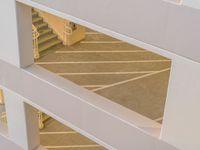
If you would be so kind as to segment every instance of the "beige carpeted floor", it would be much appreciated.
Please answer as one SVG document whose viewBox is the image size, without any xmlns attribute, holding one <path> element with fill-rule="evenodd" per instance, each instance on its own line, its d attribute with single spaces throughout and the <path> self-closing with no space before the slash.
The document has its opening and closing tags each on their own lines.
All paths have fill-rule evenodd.
<svg viewBox="0 0 200 150">
<path fill-rule="evenodd" d="M 91 30 L 87 30 L 85 40 L 82 41 L 72 46 L 68 47 L 53 48 L 53 49 L 43 52 L 41 58 L 35 63 L 75 83 L 115 102 L 154 120 L 162 123 L 162 118 L 164 110 L 164 106 L 166 97 L 171 61 L 166 58 L 145 50 L 133 45 L 128 44 L 105 35 Z M 54 120 L 50 119 L 46 124 L 46 128 L 42 130 L 41 139 L 41 143 L 50 149 L 55 150 L 102 150 L 103 148 L 91 141 Z M 45 134 L 45 132 L 50 132 L 49 134 Z M 64 146 L 63 148 L 59 146 Z"/>
</svg>

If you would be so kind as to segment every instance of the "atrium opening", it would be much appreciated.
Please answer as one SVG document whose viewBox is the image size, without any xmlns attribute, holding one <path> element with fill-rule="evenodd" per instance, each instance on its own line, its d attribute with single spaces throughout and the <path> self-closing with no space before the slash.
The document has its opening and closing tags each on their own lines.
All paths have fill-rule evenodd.
<svg viewBox="0 0 200 150">
<path fill-rule="evenodd" d="M 147 50 L 139 47 L 114 38 L 104 34 L 69 21 L 41 11 L 37 9 L 32 9 L 33 29 L 33 45 L 35 60 L 35 64 L 36 64 L 70 81 L 79 86 L 106 98 L 111 101 L 151 119 L 160 124 L 162 123 L 163 116 L 169 77 L 171 64 L 171 60 L 167 58 Z"/>
</svg>

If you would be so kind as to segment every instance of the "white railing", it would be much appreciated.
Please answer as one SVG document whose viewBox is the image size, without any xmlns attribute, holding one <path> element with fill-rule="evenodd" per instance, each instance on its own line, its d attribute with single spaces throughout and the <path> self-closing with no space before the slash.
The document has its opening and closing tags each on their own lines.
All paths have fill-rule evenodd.
<svg viewBox="0 0 200 150">
<path fill-rule="evenodd" d="M 44 113 L 40 111 L 38 111 L 38 121 L 39 129 L 45 128 L 44 127 L 44 122 L 49 118 L 51 117 L 48 117 L 44 118 Z M 0 118 L 2 123 L 5 123 L 6 125 L 7 121 L 7 116 L 6 112 L 2 112 L 1 114 L 1 118 Z"/>
<path fill-rule="evenodd" d="M 33 24 L 32 26 L 32 30 L 33 44 L 33 48 L 34 58 L 37 59 L 40 57 L 38 45 L 38 41 L 39 33 L 37 30 L 37 29 Z"/>
<path fill-rule="evenodd" d="M 39 127 L 41 130 L 44 126 L 44 123 L 49 117 L 46 115 L 47 116 L 45 119 L 44 115 L 45 115 L 43 112 L 39 111 L 38 112 L 38 121 Z M 7 116 L 5 111 L 1 112 L 0 113 L 0 118 L 1 122 L 6 123 L 7 123 Z M 1 104 L 4 108 L 5 103 L 4 105 L 4 97 L 3 92 L 0 88 L 0 106 Z"/>
</svg>

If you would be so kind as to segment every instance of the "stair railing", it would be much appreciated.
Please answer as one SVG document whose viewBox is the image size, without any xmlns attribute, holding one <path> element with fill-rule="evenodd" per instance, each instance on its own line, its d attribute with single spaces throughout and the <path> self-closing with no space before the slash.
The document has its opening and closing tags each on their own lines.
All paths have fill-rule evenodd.
<svg viewBox="0 0 200 150">
<path fill-rule="evenodd" d="M 32 24 L 32 32 L 33 44 L 33 48 L 34 58 L 37 59 L 40 57 L 38 45 L 38 42 L 39 32 L 38 32 L 36 27 Z"/>
<path fill-rule="evenodd" d="M 49 117 L 44 118 L 43 115 L 44 117 L 44 113 L 40 111 L 38 111 L 38 121 L 39 127 L 40 129 L 44 128 L 44 123 Z M 1 111 L 3 112 L 0 112 L 0 119 L 2 123 L 6 124 L 7 122 L 7 116 L 5 110 Z M 0 88 L 0 103 L 1 107 L 3 107 L 4 110 L 5 108 L 4 99 L 3 92 Z"/>
<path fill-rule="evenodd" d="M 38 121 L 39 125 L 39 129 L 42 129 L 44 127 L 44 123 L 43 114 L 41 111 L 38 111 L 38 119 L 39 123 Z"/>
<path fill-rule="evenodd" d="M 4 107 L 5 103 L 4 105 L 4 97 L 3 92 L 0 88 L 0 103 L 1 107 Z M 7 122 L 6 119 L 6 112 L 4 111 L 0 113 L 0 118 L 2 121 L 2 123 L 6 123 Z"/>
<path fill-rule="evenodd" d="M 63 44 L 65 45 L 69 45 L 70 40 L 69 42 L 69 36 L 72 35 L 73 32 L 73 28 L 72 30 L 71 26 L 69 26 L 68 22 L 66 22 L 64 28 L 63 41 L 64 41 Z"/>
<path fill-rule="evenodd" d="M 0 88 L 0 105 L 3 105 L 4 103 L 4 99 L 3 92 Z"/>
</svg>

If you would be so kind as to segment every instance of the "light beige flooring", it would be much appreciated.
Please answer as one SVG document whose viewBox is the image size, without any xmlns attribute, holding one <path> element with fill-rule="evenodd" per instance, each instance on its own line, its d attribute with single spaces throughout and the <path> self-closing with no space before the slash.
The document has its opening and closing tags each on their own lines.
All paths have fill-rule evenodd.
<svg viewBox="0 0 200 150">
<path fill-rule="evenodd" d="M 44 52 L 41 57 L 37 62 L 37 64 L 81 86 L 90 90 L 115 102 L 154 120 L 162 117 L 163 113 L 167 89 L 171 62 L 169 59 L 145 50 L 110 37 L 90 30 L 88 30 L 86 34 L 86 39 L 70 47 L 62 47 L 58 49 L 54 49 Z"/>
<path fill-rule="evenodd" d="M 54 48 L 50 50 L 43 52 L 41 58 L 35 63 L 77 84 L 128 108 L 154 120 L 161 123 L 163 114 L 171 63 L 171 61 L 166 58 L 132 45 L 123 42 L 91 30 L 88 30 L 86 34 L 86 39 L 72 46 L 68 47 Z M 45 129 L 42 130 L 41 139 L 42 144 L 53 150 L 102 150 L 103 148 L 91 141 L 54 120 L 52 119 L 47 121 Z M 58 147 L 63 145 L 65 148 Z M 45 132 L 51 132 L 46 135 Z M 66 134 L 62 134 L 62 132 L 66 132 Z M 54 133 L 55 132 L 61 132 L 59 133 Z"/>
<path fill-rule="evenodd" d="M 41 144 L 50 150 L 104 150 L 106 149 L 102 147 L 89 139 L 85 137 L 68 127 L 51 118 L 45 122 L 45 128 L 41 130 L 40 135 Z"/>
</svg>

